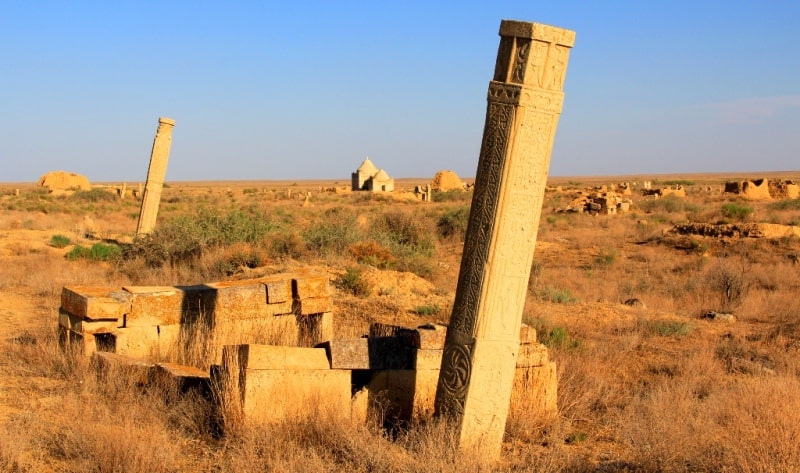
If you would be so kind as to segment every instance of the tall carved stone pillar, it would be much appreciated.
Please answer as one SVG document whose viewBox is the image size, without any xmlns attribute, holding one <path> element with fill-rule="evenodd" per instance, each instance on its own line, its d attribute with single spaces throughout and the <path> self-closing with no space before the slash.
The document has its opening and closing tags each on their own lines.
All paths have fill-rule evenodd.
<svg viewBox="0 0 800 473">
<path fill-rule="evenodd" d="M 541 24 L 503 20 L 500 27 L 500 42 L 494 77 L 489 86 L 487 111 L 473 197 L 453 311 L 447 333 L 441 372 L 436 393 L 436 414 L 452 422 L 456 430 L 460 448 L 480 451 L 491 459 L 499 456 L 507 417 L 520 341 L 519 334 L 555 132 L 563 101 L 563 87 L 570 48 L 574 45 L 575 32 Z"/>
<path fill-rule="evenodd" d="M 171 137 L 175 120 L 160 116 L 158 127 L 152 149 L 150 162 L 142 200 L 136 235 L 140 236 L 151 232 L 155 226 L 168 162 L 172 138 Z"/>
</svg>

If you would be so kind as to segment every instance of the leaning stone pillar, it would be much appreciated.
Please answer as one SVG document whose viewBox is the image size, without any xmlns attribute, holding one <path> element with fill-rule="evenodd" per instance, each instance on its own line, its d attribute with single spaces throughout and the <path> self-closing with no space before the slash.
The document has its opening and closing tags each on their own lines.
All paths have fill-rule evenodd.
<svg viewBox="0 0 800 473">
<path fill-rule="evenodd" d="M 487 113 L 470 214 L 454 305 L 447 333 L 435 404 L 436 414 L 452 423 L 462 450 L 480 450 L 487 458 L 496 458 L 500 453 L 512 389 L 520 340 L 520 327 L 555 133 L 563 101 L 563 86 L 570 49 L 574 42 L 575 32 L 541 24 L 503 20 L 500 27 L 500 42 L 494 78 L 489 84 Z"/>
<path fill-rule="evenodd" d="M 140 236 L 151 232 L 155 226 L 169 155 L 171 143 L 171 136 L 175 120 L 163 117 L 159 117 L 159 124 L 153 145 L 147 178 L 145 185 L 137 228 L 136 235 Z"/>
</svg>

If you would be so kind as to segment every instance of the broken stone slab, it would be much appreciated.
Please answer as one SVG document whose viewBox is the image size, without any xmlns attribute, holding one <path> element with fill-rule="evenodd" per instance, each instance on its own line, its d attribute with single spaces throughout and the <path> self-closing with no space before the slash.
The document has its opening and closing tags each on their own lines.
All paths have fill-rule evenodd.
<svg viewBox="0 0 800 473">
<path fill-rule="evenodd" d="M 277 304 L 284 303 L 292 300 L 292 282 L 290 278 L 283 276 L 279 277 L 265 277 L 258 280 L 265 286 L 266 292 L 266 299 L 268 304 Z"/>
<path fill-rule="evenodd" d="M 130 307 L 128 294 L 118 288 L 110 287 L 84 286 L 66 286 L 62 288 L 61 303 L 61 308 L 75 316 L 89 320 L 118 320 Z"/>
<path fill-rule="evenodd" d="M 230 345 L 223 347 L 223 363 L 227 360 L 235 359 L 242 369 L 257 370 L 330 370 L 330 365 L 325 348 L 290 347 L 269 345 L 246 344 L 244 345 Z"/>
<path fill-rule="evenodd" d="M 431 323 L 429 324 L 421 325 L 414 330 L 411 336 L 412 343 L 412 347 L 424 350 L 440 350 L 444 348 L 445 339 L 447 330 L 447 326 Z"/>
<path fill-rule="evenodd" d="M 441 366 L 443 351 L 442 349 L 415 349 L 412 351 L 414 360 L 413 365 L 414 369 L 418 371 L 425 370 L 433 370 L 431 369 L 439 370 Z"/>
</svg>

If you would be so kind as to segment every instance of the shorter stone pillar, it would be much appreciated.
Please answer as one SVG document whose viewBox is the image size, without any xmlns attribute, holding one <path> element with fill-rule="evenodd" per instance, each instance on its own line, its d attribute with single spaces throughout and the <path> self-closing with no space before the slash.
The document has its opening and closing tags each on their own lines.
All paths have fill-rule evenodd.
<svg viewBox="0 0 800 473">
<path fill-rule="evenodd" d="M 155 226 L 164 181 L 165 177 L 171 144 L 171 136 L 175 121 L 164 117 L 160 117 L 157 132 L 154 140 L 148 172 L 137 228 L 136 235 L 140 236 L 151 232 Z"/>
</svg>

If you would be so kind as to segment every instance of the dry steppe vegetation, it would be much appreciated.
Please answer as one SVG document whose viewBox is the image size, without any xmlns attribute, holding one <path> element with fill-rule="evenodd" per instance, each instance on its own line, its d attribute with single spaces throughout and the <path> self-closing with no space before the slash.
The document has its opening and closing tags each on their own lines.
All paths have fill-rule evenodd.
<svg viewBox="0 0 800 473">
<path fill-rule="evenodd" d="M 122 378 L 99 380 L 85 360 L 59 349 L 55 329 L 63 285 L 190 284 L 310 268 L 330 274 L 335 292 L 337 334 L 357 337 L 374 321 L 413 326 L 432 321 L 446 323 L 455 290 L 470 193 L 438 194 L 431 204 L 365 193 L 319 193 L 317 183 L 171 183 L 164 189 L 158 228 L 149 239 L 132 240 L 140 203 L 132 198 L 121 200 L 101 188 L 58 197 L 33 187 L 0 186 L 0 339 L 3 376 L 0 387 L 0 470 L 13 472 L 332 471 L 642 471 L 646 472 L 715 471 L 752 472 L 795 471 L 800 463 L 800 241 L 795 237 L 779 239 L 723 239 L 673 234 L 667 230 L 681 222 L 768 222 L 800 226 L 800 200 L 746 201 L 721 192 L 724 176 L 682 177 L 680 181 L 663 178 L 653 186 L 680 183 L 687 189 L 687 197 L 646 198 L 634 192 L 632 212 L 618 215 L 561 214 L 552 211 L 570 201 L 572 191 L 621 179 L 561 179 L 562 191 L 546 195 L 524 317 L 547 346 L 559 369 L 559 417 L 543 419 L 520 405 L 512 406 L 501 463 L 493 465 L 455 451 L 449 434 L 435 421 L 388 433 L 376 426 L 330 422 L 323 402 L 292 422 L 255 429 L 243 426 L 217 436 L 207 400 L 195 395 L 178 396 L 155 386 L 143 391 Z M 703 318 L 709 312 L 732 314 L 735 320 Z M 312 191 L 311 206 L 302 206 L 304 193 Z"/>
</svg>

